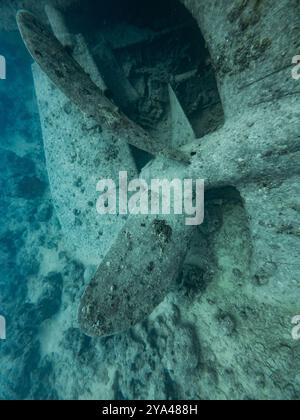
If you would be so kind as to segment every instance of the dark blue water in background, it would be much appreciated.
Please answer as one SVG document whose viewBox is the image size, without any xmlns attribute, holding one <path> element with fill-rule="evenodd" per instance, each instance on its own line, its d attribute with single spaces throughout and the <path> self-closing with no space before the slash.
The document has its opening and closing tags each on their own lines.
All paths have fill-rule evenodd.
<svg viewBox="0 0 300 420">
<path fill-rule="evenodd" d="M 7 340 L 0 342 L 0 399 L 22 399 L 28 397 L 34 376 L 39 375 L 40 347 L 37 334 L 42 318 L 28 297 L 28 282 L 31 277 L 40 274 L 40 262 L 33 241 L 42 224 L 47 224 L 54 213 L 48 195 L 48 186 L 38 111 L 34 91 L 31 69 L 31 60 L 18 33 L 0 33 L 0 54 L 6 58 L 7 79 L 0 81 L 0 259 L 0 314 L 6 318 Z M 36 390 L 36 398 L 41 397 L 43 392 L 38 390 L 40 383 Z"/>
</svg>

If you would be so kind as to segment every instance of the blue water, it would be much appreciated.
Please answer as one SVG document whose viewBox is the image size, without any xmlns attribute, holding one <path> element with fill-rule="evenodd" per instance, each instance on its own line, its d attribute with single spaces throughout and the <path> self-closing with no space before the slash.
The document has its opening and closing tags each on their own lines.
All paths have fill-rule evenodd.
<svg viewBox="0 0 300 420">
<path fill-rule="evenodd" d="M 0 244 L 1 275 L 0 280 L 0 314 L 6 318 L 6 341 L 0 341 L 0 399 L 22 399 L 27 397 L 32 389 L 33 371 L 38 369 L 41 361 L 40 344 L 37 338 L 39 328 L 41 323 L 34 305 L 30 303 L 28 295 L 28 282 L 31 277 L 39 275 L 41 261 L 36 253 L 37 249 L 33 243 L 42 224 L 50 220 L 53 212 L 51 202 L 48 198 L 48 184 L 43 149 L 42 138 L 31 70 L 31 60 L 17 32 L 13 33 L 0 33 L 1 54 L 6 58 L 7 72 L 7 79 L 0 81 Z M 36 391 L 36 398 L 39 398 L 40 391 Z M 48 207 L 48 216 L 44 206 Z M 43 219 L 41 211 L 45 213 Z"/>
</svg>

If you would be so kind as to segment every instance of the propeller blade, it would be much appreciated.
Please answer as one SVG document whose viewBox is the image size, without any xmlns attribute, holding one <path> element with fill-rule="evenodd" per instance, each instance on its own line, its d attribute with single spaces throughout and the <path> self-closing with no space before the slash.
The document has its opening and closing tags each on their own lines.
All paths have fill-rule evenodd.
<svg viewBox="0 0 300 420">
<path fill-rule="evenodd" d="M 82 331 L 90 336 L 107 336 L 127 330 L 145 319 L 163 300 L 169 291 L 183 264 L 194 229 L 190 227 L 185 226 L 181 216 L 175 215 L 164 218 L 159 218 L 152 216 L 134 216 L 129 218 L 126 225 L 120 233 L 116 241 L 101 264 L 95 276 L 86 290 L 81 302 L 79 313 L 79 321 Z"/>
<path fill-rule="evenodd" d="M 20 10 L 17 15 L 17 22 L 21 35 L 26 46 L 33 58 L 56 86 L 85 114 L 93 118 L 101 126 L 106 126 L 110 127 L 116 137 L 134 146 L 151 154 L 156 155 L 161 153 L 172 159 L 178 160 L 187 163 L 191 160 L 182 151 L 174 150 L 170 150 L 160 143 L 155 141 L 147 132 L 128 118 L 122 113 L 118 109 L 109 99 L 104 96 L 102 92 L 83 69 L 72 56 L 62 45 L 50 30 L 44 25 L 32 14 L 24 10 Z"/>
</svg>

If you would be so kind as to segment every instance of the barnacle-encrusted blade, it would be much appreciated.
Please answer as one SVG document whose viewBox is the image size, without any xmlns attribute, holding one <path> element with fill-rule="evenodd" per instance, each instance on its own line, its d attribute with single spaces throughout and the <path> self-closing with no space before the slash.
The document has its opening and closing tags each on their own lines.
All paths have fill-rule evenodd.
<svg viewBox="0 0 300 420">
<path fill-rule="evenodd" d="M 196 140 L 196 137 L 193 129 L 190 123 L 186 114 L 183 109 L 177 96 L 170 83 L 168 87 L 169 91 L 169 94 L 171 110 L 171 116 L 172 138 L 172 146 L 176 149 L 186 144 L 191 143 Z"/>
<path fill-rule="evenodd" d="M 157 305 L 161 303 L 170 289 L 172 283 L 180 272 L 194 229 L 185 226 L 181 216 L 169 216 L 165 219 L 152 216 L 131 216 L 102 263 L 86 291 L 82 299 L 79 312 L 79 321 L 82 331 L 90 336 L 107 336 L 127 330 L 150 315 Z"/>
<path fill-rule="evenodd" d="M 114 106 L 102 93 L 92 81 L 90 77 L 50 31 L 32 14 L 23 10 L 18 12 L 17 17 L 18 26 L 24 42 L 31 55 L 56 86 L 60 88 L 85 114 L 95 117 L 100 124 L 113 124 L 118 122 L 119 117 Z"/>
<path fill-rule="evenodd" d="M 189 158 L 179 151 L 167 150 L 161 142 L 157 142 L 140 127 L 120 112 L 114 104 L 104 96 L 102 92 L 95 84 L 90 77 L 76 61 L 69 52 L 65 49 L 54 35 L 32 14 L 26 11 L 22 10 L 17 13 L 18 26 L 25 44 L 33 58 L 52 81 L 69 99 L 77 105 L 82 112 L 96 120 L 98 124 L 111 127 L 113 129 L 114 135 L 132 145 L 154 155 L 163 153 L 173 159 L 188 162 Z"/>
</svg>

